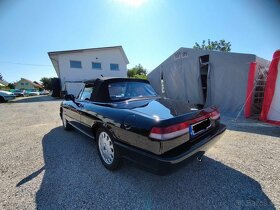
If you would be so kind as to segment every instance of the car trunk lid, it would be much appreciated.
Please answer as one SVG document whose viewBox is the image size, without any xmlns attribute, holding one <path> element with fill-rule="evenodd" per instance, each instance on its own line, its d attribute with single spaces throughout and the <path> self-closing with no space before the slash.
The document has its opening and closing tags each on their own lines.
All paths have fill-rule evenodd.
<svg viewBox="0 0 280 210">
<path fill-rule="evenodd" d="M 160 120 L 151 128 L 150 137 L 154 139 L 163 140 L 169 140 L 175 138 L 184 134 L 189 133 L 190 138 L 198 136 L 200 134 L 205 132 L 211 128 L 215 126 L 215 121 L 220 118 L 220 114 L 217 109 L 213 107 L 214 108 L 208 108 L 196 111 L 168 119 L 164 120 Z"/>
</svg>

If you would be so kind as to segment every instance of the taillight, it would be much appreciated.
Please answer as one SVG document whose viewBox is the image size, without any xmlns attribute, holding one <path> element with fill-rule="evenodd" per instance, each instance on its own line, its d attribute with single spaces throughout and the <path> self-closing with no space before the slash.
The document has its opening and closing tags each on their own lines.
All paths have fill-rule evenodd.
<svg viewBox="0 0 280 210">
<path fill-rule="evenodd" d="M 220 113 L 216 108 L 213 112 L 209 113 L 207 113 L 199 117 L 181 123 L 166 127 L 153 127 L 150 133 L 149 137 L 154 139 L 163 140 L 168 140 L 182 135 L 189 132 L 189 126 L 196 123 L 200 121 L 202 121 L 208 118 L 213 119 L 211 120 L 216 120 L 220 119 Z"/>
<path fill-rule="evenodd" d="M 210 117 L 212 120 L 216 120 L 220 119 L 220 112 L 217 110 L 216 110 L 212 112 Z"/>
<path fill-rule="evenodd" d="M 166 140 L 174 138 L 189 132 L 189 124 L 188 122 L 185 122 L 181 123 L 166 127 L 153 127 L 150 133 L 149 137 L 160 140 Z"/>
</svg>

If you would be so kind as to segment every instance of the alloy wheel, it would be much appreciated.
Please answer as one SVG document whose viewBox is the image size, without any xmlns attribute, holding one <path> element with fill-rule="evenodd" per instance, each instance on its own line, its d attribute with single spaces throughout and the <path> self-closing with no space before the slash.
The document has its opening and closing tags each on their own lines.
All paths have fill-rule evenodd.
<svg viewBox="0 0 280 210">
<path fill-rule="evenodd" d="M 103 131 L 103 132 L 100 133 L 98 141 L 100 153 L 102 158 L 106 164 L 112 164 L 114 160 L 114 150 L 113 143 L 110 137 L 107 133 Z"/>
</svg>

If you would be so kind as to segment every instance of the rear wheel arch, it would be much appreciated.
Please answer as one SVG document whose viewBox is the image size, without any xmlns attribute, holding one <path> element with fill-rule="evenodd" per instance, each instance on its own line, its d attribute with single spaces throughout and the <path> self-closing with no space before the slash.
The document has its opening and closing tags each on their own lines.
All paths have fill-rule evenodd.
<svg viewBox="0 0 280 210">
<path fill-rule="evenodd" d="M 111 170 L 115 170 L 119 168 L 121 166 L 122 162 L 122 158 L 121 154 L 119 150 L 114 143 L 115 141 L 114 135 L 108 127 L 109 126 L 105 126 L 102 124 L 100 124 L 100 126 L 97 131 L 96 136 L 96 143 L 98 151 L 99 156 L 103 165 L 108 169 Z M 113 159 L 109 162 L 106 161 L 106 156 L 103 151 L 108 151 L 108 145 L 107 143 L 103 144 L 104 142 L 104 140 L 102 140 L 102 136 L 104 133 L 110 138 L 108 139 L 107 137 L 107 141 L 109 140 L 111 146 L 110 147 L 111 151 L 112 150 Z"/>
<path fill-rule="evenodd" d="M 116 136 L 112 128 L 112 127 L 105 123 L 101 122 L 95 122 L 92 126 L 92 131 L 95 137 L 97 133 L 100 128 L 105 128 L 109 130 L 115 139 L 116 137 Z"/>
<path fill-rule="evenodd" d="M 94 123 L 91 128 L 94 135 L 95 137 L 97 133 L 97 131 L 100 130 L 98 129 L 104 125 L 101 123 Z"/>
</svg>

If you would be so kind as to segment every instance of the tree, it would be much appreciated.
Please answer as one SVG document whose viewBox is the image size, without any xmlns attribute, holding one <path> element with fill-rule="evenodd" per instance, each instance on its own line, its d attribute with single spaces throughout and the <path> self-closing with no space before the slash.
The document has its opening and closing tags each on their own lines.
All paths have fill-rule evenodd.
<svg viewBox="0 0 280 210">
<path fill-rule="evenodd" d="M 146 79 L 147 81 L 147 76 L 143 74 L 136 74 L 136 76 L 135 74 L 133 78 L 142 79 Z"/>
<path fill-rule="evenodd" d="M 144 68 L 141 64 L 139 64 L 137 65 L 131 69 L 128 70 L 127 75 L 130 78 L 134 78 L 147 79 L 147 70 L 145 69 Z"/>
<path fill-rule="evenodd" d="M 13 83 L 8 83 L 8 87 L 11 89 L 15 89 L 15 84 Z"/>
<path fill-rule="evenodd" d="M 192 47 L 195 49 L 213 50 L 217 51 L 221 51 L 230 52 L 231 50 L 231 43 L 229 42 L 227 42 L 223 39 L 219 41 L 211 41 L 209 38 L 207 44 L 205 44 L 206 42 L 207 41 L 203 40 L 201 45 L 200 45 L 196 42 L 194 46 Z"/>
<path fill-rule="evenodd" d="M 0 80 L 3 80 L 3 77 L 1 73 L 0 74 Z"/>
<path fill-rule="evenodd" d="M 50 78 L 44 77 L 40 79 L 41 82 L 46 90 L 52 90 L 52 81 L 51 83 L 52 78 Z"/>
</svg>

